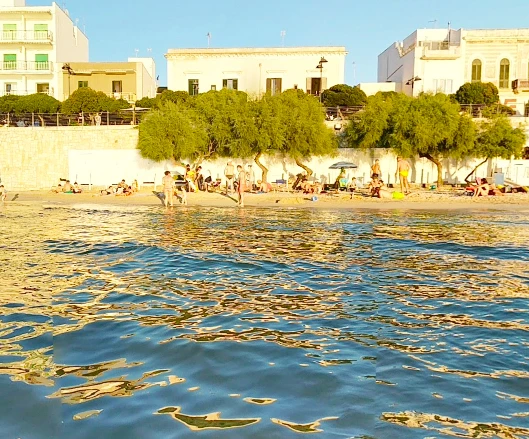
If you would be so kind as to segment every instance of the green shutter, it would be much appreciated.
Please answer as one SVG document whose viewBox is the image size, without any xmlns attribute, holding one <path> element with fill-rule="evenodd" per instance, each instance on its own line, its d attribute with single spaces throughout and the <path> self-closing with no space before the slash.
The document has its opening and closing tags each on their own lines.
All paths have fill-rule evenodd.
<svg viewBox="0 0 529 439">
<path fill-rule="evenodd" d="M 266 93 L 271 93 L 272 91 L 272 85 L 271 87 L 272 82 L 271 78 L 267 78 L 266 81 Z"/>
<path fill-rule="evenodd" d="M 48 54 L 36 54 L 35 57 L 35 64 L 36 70 L 47 70 L 48 68 Z"/>
<path fill-rule="evenodd" d="M 3 56 L 4 66 L 4 70 L 14 70 L 16 69 L 17 61 L 17 55 L 15 54 L 4 54 Z"/>
<path fill-rule="evenodd" d="M 34 36 L 35 40 L 46 40 L 48 37 L 48 25 L 46 24 L 35 24 L 34 27 Z"/>
<path fill-rule="evenodd" d="M 227 83 L 228 85 L 227 79 L 223 79 L 223 83 L 222 87 L 225 88 L 227 88 Z"/>
<path fill-rule="evenodd" d="M 238 90 L 238 79 L 234 79 L 232 80 L 233 86 L 233 88 L 234 90 Z"/>
<path fill-rule="evenodd" d="M 14 40 L 16 36 L 17 25 L 15 24 L 3 24 L 3 39 L 6 40 Z"/>
</svg>

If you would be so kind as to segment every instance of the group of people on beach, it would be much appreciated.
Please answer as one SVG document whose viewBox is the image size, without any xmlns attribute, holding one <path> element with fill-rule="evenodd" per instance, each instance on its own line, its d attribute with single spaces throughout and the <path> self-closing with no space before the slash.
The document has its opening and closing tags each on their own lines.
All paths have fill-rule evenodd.
<svg viewBox="0 0 529 439">
<path fill-rule="evenodd" d="M 59 183 L 56 188 L 52 188 L 52 192 L 58 193 L 77 194 L 82 193 L 82 189 L 78 183 L 74 181 L 73 186 L 70 181 L 71 180 L 64 180 L 64 184 Z"/>
<path fill-rule="evenodd" d="M 131 185 L 127 184 L 125 179 L 123 179 L 116 185 L 111 185 L 107 188 L 100 191 L 101 196 L 109 195 L 124 196 L 129 196 L 134 194 L 134 193 L 139 191 L 139 185 L 136 178 Z"/>
<path fill-rule="evenodd" d="M 384 198 L 394 198 L 393 194 L 386 185 L 381 177 L 382 177 L 382 172 L 379 159 L 376 159 L 371 168 L 371 180 L 368 186 L 371 197 Z M 400 194 L 407 195 L 411 193 L 410 186 L 408 179 L 409 173 L 411 167 L 408 161 L 399 156 L 397 159 L 397 176 L 399 180 L 401 190 Z"/>
</svg>

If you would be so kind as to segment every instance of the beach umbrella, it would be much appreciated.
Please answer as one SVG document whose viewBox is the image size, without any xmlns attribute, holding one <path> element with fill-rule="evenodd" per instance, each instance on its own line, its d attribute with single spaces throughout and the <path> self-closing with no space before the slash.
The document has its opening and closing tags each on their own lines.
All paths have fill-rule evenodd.
<svg viewBox="0 0 529 439">
<path fill-rule="evenodd" d="M 341 168 L 348 169 L 355 169 L 359 167 L 355 164 L 351 162 L 341 161 L 343 162 L 338 162 L 333 164 L 328 168 L 331 169 L 343 169 Z"/>
</svg>

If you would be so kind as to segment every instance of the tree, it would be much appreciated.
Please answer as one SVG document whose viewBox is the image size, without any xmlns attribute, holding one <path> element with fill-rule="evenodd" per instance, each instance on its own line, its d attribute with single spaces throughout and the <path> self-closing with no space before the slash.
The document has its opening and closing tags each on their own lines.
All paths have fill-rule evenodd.
<svg viewBox="0 0 529 439">
<path fill-rule="evenodd" d="M 314 173 L 302 160 L 309 160 L 312 156 L 333 155 L 337 153 L 338 143 L 338 138 L 330 128 L 326 127 L 324 122 L 325 118 L 324 110 L 318 100 L 313 96 L 306 94 L 301 90 L 290 89 L 280 94 L 280 101 L 284 109 L 282 113 L 282 123 L 284 131 L 284 136 L 280 151 L 294 160 L 296 164 L 306 171 L 308 177 Z"/>
<path fill-rule="evenodd" d="M 455 95 L 456 101 L 461 104 L 478 104 L 491 105 L 499 102 L 499 95 L 497 87 L 491 83 L 473 82 L 463 84 L 457 91 Z"/>
<path fill-rule="evenodd" d="M 158 103 L 158 99 L 156 98 L 151 98 L 145 97 L 135 102 L 135 106 L 139 108 L 154 108 Z"/>
<path fill-rule="evenodd" d="M 513 128 L 508 118 L 503 115 L 497 115 L 492 118 L 479 123 L 475 140 L 471 154 L 477 158 L 483 158 L 483 160 L 475 166 L 465 179 L 468 183 L 469 178 L 475 173 L 478 168 L 492 158 L 497 157 L 508 159 L 512 156 L 519 157 L 523 155 L 526 139 L 525 131 L 520 128 Z"/>
<path fill-rule="evenodd" d="M 344 84 L 339 84 L 333 86 L 322 93 L 322 101 L 325 107 L 344 106 L 363 106 L 367 101 L 367 97 L 364 91 L 357 86 L 352 87 L 352 86 Z"/>
<path fill-rule="evenodd" d="M 167 101 L 175 103 L 186 102 L 190 99 L 190 95 L 184 91 L 180 91 L 164 90 L 156 99 L 161 103 L 167 102 Z"/>
<path fill-rule="evenodd" d="M 442 158 L 459 157 L 472 147 L 474 139 L 474 125 L 469 116 L 460 114 L 459 104 L 451 102 L 449 97 L 440 93 L 435 95 L 423 94 L 416 98 L 408 97 L 402 94 L 389 97 L 378 95 L 369 99 L 365 111 L 359 113 L 346 130 L 346 138 L 353 147 L 371 148 L 376 146 L 392 148 L 397 154 L 408 158 L 415 155 L 426 158 L 436 165 L 438 173 L 437 182 L 440 187 L 443 183 L 443 175 Z"/>
<path fill-rule="evenodd" d="M 117 100 L 117 99 L 107 96 L 104 92 L 99 92 L 87 87 L 83 87 L 74 91 L 68 99 L 63 102 L 62 107 L 62 112 L 68 114 L 76 114 L 81 112 L 90 113 L 94 113 L 104 111 L 115 112 L 125 108 L 129 108 L 130 104 L 126 101 L 122 99 Z"/>
<path fill-rule="evenodd" d="M 167 102 L 158 108 L 148 113 L 139 125 L 139 136 L 138 147 L 142 156 L 155 161 L 191 159 L 204 155 L 208 147 L 208 141 L 205 127 L 202 120 L 195 110 L 182 103 L 178 104 Z"/>
<path fill-rule="evenodd" d="M 61 105 L 60 101 L 49 95 L 40 93 L 21 96 L 16 100 L 14 111 L 19 114 L 24 113 L 57 113 Z"/>
<path fill-rule="evenodd" d="M 10 113 L 15 111 L 18 101 L 20 98 L 20 96 L 14 95 L 6 95 L 1 97 L 0 98 L 0 113 Z"/>
</svg>

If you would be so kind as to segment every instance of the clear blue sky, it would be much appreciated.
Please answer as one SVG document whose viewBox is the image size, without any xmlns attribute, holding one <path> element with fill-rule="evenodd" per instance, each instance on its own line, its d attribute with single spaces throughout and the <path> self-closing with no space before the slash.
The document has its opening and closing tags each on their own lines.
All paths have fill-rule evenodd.
<svg viewBox="0 0 529 439">
<path fill-rule="evenodd" d="M 192 48 L 207 47 L 206 33 L 212 33 L 211 47 L 272 47 L 281 45 L 280 31 L 286 30 L 285 46 L 317 46 L 334 45 L 345 46 L 349 53 L 346 62 L 346 83 L 376 82 L 377 56 L 391 44 L 406 37 L 417 28 L 435 27 L 433 20 L 437 20 L 437 28 L 447 27 L 449 20 L 452 28 L 517 28 L 529 27 L 529 0 L 500 1 L 496 0 L 344 0 L 326 1 L 304 0 L 205 0 L 192 2 L 177 0 L 57 0 L 60 6 L 69 10 L 72 19 L 79 18 L 79 27 L 85 30 L 90 42 L 90 61 L 121 61 L 135 55 L 136 48 L 139 56 L 147 56 L 149 47 L 157 64 L 157 72 L 160 76 L 160 85 L 166 85 L 166 65 L 164 55 L 169 48 Z M 26 5 L 49 5 L 51 0 L 26 0 Z"/>
</svg>

